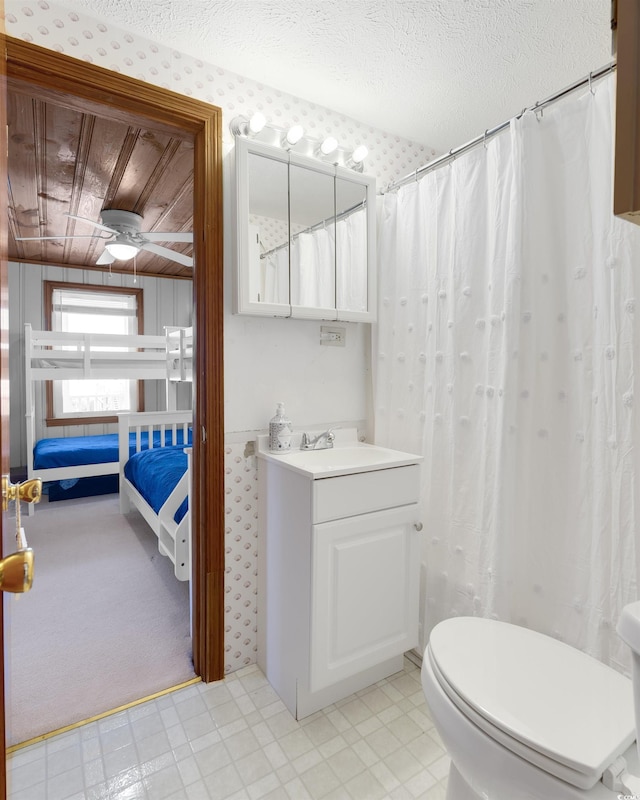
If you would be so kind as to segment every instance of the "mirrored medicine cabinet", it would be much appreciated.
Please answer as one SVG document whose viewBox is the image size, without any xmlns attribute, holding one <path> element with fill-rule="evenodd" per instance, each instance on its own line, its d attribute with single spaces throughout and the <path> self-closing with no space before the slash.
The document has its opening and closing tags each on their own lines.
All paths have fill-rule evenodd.
<svg viewBox="0 0 640 800">
<path fill-rule="evenodd" d="M 375 179 L 352 171 L 253 140 L 238 136 L 236 142 L 237 231 L 236 312 L 240 314 L 345 321 L 374 321 L 376 304 L 375 208 Z"/>
</svg>

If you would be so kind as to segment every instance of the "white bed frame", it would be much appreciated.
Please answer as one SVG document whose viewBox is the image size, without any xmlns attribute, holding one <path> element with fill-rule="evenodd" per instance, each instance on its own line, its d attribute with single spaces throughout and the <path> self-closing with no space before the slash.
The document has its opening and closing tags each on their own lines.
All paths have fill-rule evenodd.
<svg viewBox="0 0 640 800">
<path fill-rule="evenodd" d="M 160 431 L 161 447 L 177 443 L 177 431 L 183 430 L 183 441 L 187 441 L 188 430 L 192 423 L 192 411 L 167 411 L 126 414 L 118 415 L 120 504 L 121 513 L 126 514 L 134 507 L 140 512 L 157 537 L 159 551 L 173 562 L 176 578 L 189 581 L 191 574 L 191 446 L 184 447 L 188 457 L 188 468 L 157 514 L 132 484 L 124 475 L 124 467 L 130 456 L 130 433 L 136 433 L 136 453 L 140 450 L 142 432 L 148 433 L 149 443 L 153 444 L 153 431 Z M 189 496 L 189 509 L 179 524 L 174 521 L 174 514 L 185 498 Z M 170 441 L 164 445 L 166 432 L 171 432 Z"/>
<path fill-rule="evenodd" d="M 25 326 L 26 435 L 27 443 L 27 478 L 35 477 L 33 466 L 33 452 L 36 441 L 35 387 L 36 381 L 65 379 L 124 378 L 140 380 L 165 380 L 167 389 L 167 409 L 176 410 L 177 382 L 191 379 L 193 340 L 192 328 L 167 327 L 164 335 L 89 334 L 45 331 L 35 331 L 28 322 Z M 37 474 L 44 481 L 50 481 L 115 474 L 119 472 L 119 462 L 38 469 Z"/>
<path fill-rule="evenodd" d="M 166 368 L 167 390 L 167 410 L 175 410 L 177 395 L 175 388 L 178 382 L 191 382 L 193 374 L 193 327 L 185 327 L 166 326 Z"/>
</svg>

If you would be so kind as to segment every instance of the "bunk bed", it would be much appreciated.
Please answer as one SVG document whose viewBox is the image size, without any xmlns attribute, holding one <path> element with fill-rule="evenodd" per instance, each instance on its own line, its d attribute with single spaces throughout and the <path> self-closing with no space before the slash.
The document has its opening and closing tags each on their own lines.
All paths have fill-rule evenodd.
<svg viewBox="0 0 640 800">
<path fill-rule="evenodd" d="M 165 326 L 166 342 L 166 368 L 167 390 L 167 410 L 175 410 L 177 394 L 175 388 L 177 383 L 186 382 L 192 382 L 193 368 L 193 327 Z"/>
<path fill-rule="evenodd" d="M 27 455 L 27 478 L 39 477 L 45 482 L 60 482 L 71 485 L 79 479 L 114 476 L 110 490 L 117 491 L 119 467 L 119 442 L 117 433 L 82 436 L 49 438 L 36 441 L 36 385 L 38 381 L 72 379 L 119 378 L 166 381 L 166 409 L 176 410 L 177 383 L 191 380 L 191 367 L 193 351 L 193 336 L 191 328 L 168 327 L 163 335 L 134 335 L 73 333 L 32 330 L 31 325 L 25 324 L 26 435 Z M 134 452 L 133 439 L 129 448 Z"/>
<path fill-rule="evenodd" d="M 159 552 L 171 559 L 177 580 L 189 580 L 191 572 L 191 532 L 189 506 L 191 463 L 191 447 L 183 444 L 190 441 L 192 411 L 142 412 L 118 416 L 120 503 L 121 513 L 128 514 L 132 507 L 138 510 L 157 537 Z M 134 441 L 134 454 L 130 453 L 130 442 Z"/>
</svg>

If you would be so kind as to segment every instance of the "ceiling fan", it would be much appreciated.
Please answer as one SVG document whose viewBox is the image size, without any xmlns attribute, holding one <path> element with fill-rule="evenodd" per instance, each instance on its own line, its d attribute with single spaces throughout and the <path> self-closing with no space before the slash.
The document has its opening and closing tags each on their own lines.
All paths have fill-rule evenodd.
<svg viewBox="0 0 640 800">
<path fill-rule="evenodd" d="M 156 242 L 170 242 L 193 243 L 193 232 L 139 232 L 144 218 L 136 213 L 119 209 L 105 209 L 100 212 L 101 222 L 97 222 L 87 218 L 66 213 L 69 218 L 88 223 L 110 235 L 97 233 L 88 235 L 25 237 L 16 237 L 16 241 L 25 241 L 86 238 L 98 238 L 105 241 L 105 248 L 96 262 L 97 265 L 106 265 L 118 260 L 130 260 L 142 249 L 189 267 L 193 267 L 193 258 L 154 243 Z"/>
</svg>

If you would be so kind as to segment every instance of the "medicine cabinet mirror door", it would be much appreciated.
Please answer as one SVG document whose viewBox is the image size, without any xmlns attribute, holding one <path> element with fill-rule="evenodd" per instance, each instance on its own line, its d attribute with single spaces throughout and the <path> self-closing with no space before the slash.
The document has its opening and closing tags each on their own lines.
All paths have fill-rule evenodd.
<svg viewBox="0 0 640 800">
<path fill-rule="evenodd" d="M 291 315 L 289 265 L 289 172 L 288 153 L 253 142 L 250 151 L 245 140 L 238 139 L 236 144 L 237 206 L 237 249 L 238 265 L 235 271 L 238 313 L 287 317 Z"/>
<path fill-rule="evenodd" d="M 290 224 L 291 247 L 290 252 L 291 294 L 292 317 L 336 320 L 336 250 L 335 227 L 335 167 L 318 164 L 316 168 L 310 169 L 295 163 L 296 156 L 292 153 L 289 171 Z"/>
<path fill-rule="evenodd" d="M 337 320 L 361 320 L 373 317 L 375 306 L 375 287 L 374 272 L 368 269 L 368 265 L 375 260 L 375 224 L 369 224 L 370 215 L 369 203 L 373 207 L 375 189 L 368 182 L 360 183 L 355 181 L 349 173 L 347 178 L 341 177 L 341 169 L 335 178 L 336 212 L 336 256 L 337 272 L 336 298 Z"/>
</svg>

